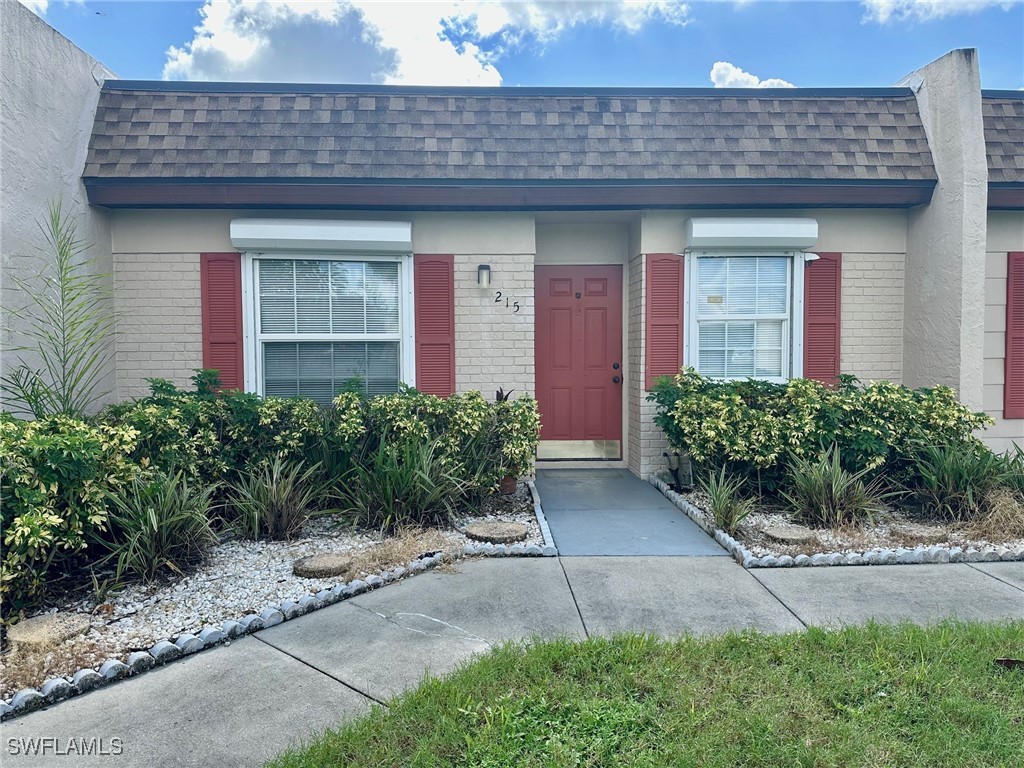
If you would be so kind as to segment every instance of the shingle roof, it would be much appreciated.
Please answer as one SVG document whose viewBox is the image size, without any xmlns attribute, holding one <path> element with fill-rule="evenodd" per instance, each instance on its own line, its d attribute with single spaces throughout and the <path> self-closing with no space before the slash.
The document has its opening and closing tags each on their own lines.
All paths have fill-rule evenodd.
<svg viewBox="0 0 1024 768">
<path fill-rule="evenodd" d="M 272 87 L 207 84 L 162 84 L 116 81 L 105 86 L 99 100 L 84 176 L 99 179 L 477 180 L 499 182 L 542 181 L 653 182 L 687 180 L 732 180 L 933 181 L 936 177 L 916 102 L 909 89 L 716 91 L 712 89 L 418 89 L 330 86 Z"/>
<path fill-rule="evenodd" d="M 990 183 L 1024 183 L 1024 98 L 1020 95 L 1006 97 L 992 96 L 985 96 L 982 100 L 983 121 L 989 172 L 988 177 Z"/>
</svg>

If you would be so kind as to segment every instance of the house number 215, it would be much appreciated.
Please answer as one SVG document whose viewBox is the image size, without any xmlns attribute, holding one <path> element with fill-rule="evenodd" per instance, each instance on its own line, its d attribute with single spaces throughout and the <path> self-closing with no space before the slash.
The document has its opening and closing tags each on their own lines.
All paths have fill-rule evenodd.
<svg viewBox="0 0 1024 768">
<path fill-rule="evenodd" d="M 506 308 L 512 308 L 515 313 L 520 312 L 520 305 L 518 301 L 510 302 L 509 297 L 504 297 L 504 303 Z M 501 291 L 497 291 L 496 294 L 495 303 L 501 304 L 503 296 Z"/>
</svg>

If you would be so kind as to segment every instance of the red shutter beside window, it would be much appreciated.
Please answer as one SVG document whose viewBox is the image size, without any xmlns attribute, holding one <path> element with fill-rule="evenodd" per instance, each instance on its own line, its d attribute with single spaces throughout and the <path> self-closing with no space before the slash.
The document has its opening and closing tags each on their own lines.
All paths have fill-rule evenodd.
<svg viewBox="0 0 1024 768">
<path fill-rule="evenodd" d="M 205 253 L 200 255 L 202 323 L 203 368 L 217 370 L 223 389 L 244 389 L 241 289 L 241 255 L 237 253 Z"/>
<path fill-rule="evenodd" d="M 647 254 L 646 259 L 646 387 L 650 389 L 655 379 L 661 376 L 673 376 L 679 373 L 683 362 L 683 292 L 684 276 L 683 257 L 675 254 Z"/>
<path fill-rule="evenodd" d="M 1006 335 L 1004 397 L 1004 418 L 1011 419 L 1024 418 L 1024 252 L 1009 252 L 1008 257 Z"/>
<path fill-rule="evenodd" d="M 804 377 L 830 385 L 836 385 L 840 371 L 841 293 L 842 255 L 838 253 L 818 253 L 819 259 L 805 264 L 804 283 Z"/>
<path fill-rule="evenodd" d="M 454 308 L 454 257 L 450 255 L 429 255 L 415 254 L 414 260 L 416 388 L 422 392 L 442 396 L 452 395 L 455 390 L 455 331 Z"/>
</svg>

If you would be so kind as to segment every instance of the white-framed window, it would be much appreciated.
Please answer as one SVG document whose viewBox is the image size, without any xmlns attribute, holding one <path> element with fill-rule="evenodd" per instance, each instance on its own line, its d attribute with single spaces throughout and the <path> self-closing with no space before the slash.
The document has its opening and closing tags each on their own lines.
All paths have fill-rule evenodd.
<svg viewBox="0 0 1024 768">
<path fill-rule="evenodd" d="M 263 395 L 309 397 L 325 405 L 346 388 L 356 385 L 370 395 L 395 392 L 401 383 L 414 381 L 414 366 L 411 256 L 373 255 L 333 255 L 290 253 L 248 253 L 243 261 L 243 302 L 245 317 L 247 390 Z"/>
<path fill-rule="evenodd" d="M 733 253 L 705 251 L 688 253 L 686 259 L 686 286 L 684 362 L 706 376 L 721 379 L 757 379 L 780 382 L 802 375 L 802 321 L 804 252 Z"/>
</svg>

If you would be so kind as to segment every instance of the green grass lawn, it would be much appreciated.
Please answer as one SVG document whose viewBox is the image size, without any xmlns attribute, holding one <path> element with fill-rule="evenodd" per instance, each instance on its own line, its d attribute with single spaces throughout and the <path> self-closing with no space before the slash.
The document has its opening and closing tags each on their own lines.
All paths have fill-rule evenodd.
<svg viewBox="0 0 1024 768">
<path fill-rule="evenodd" d="M 1024 657 L 1024 621 L 1002 626 L 947 623 L 932 628 L 871 626 L 832 632 L 813 629 L 780 637 L 749 633 L 716 638 L 667 641 L 641 636 L 504 646 L 441 680 L 432 680 L 361 719 L 322 736 L 269 764 L 275 766 L 481 766 L 486 768 L 536 766 L 872 766 L 1024 766 L 1024 670 L 996 667 L 995 657 Z"/>
</svg>

